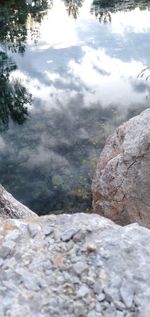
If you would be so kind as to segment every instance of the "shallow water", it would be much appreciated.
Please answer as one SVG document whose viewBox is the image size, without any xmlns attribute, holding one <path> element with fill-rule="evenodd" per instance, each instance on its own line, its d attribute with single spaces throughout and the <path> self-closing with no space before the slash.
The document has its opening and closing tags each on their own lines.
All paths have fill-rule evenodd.
<svg viewBox="0 0 150 317">
<path fill-rule="evenodd" d="M 107 136 L 121 123 L 149 106 L 149 68 L 144 72 L 142 76 L 138 76 L 142 70 L 150 65 L 150 1 L 102 1 L 96 2 L 75 0 L 69 1 L 57 0 L 52 3 L 45 0 L 33 2 L 34 1 L 13 1 L 1 2 L 0 7 L 0 112 L 0 167 L 1 183 L 18 199 L 40 214 L 66 212 L 91 211 L 91 181 L 101 149 L 104 145 Z"/>
</svg>

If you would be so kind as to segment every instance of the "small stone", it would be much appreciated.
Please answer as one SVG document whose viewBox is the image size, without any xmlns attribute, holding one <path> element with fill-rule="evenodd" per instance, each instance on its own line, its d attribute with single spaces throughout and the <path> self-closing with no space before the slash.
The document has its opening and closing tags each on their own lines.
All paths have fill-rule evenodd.
<svg viewBox="0 0 150 317">
<path fill-rule="evenodd" d="M 73 241 L 75 242 L 79 242 L 84 240 L 86 236 L 86 232 L 84 231 L 79 230 L 73 237 Z"/>
<path fill-rule="evenodd" d="M 100 303 L 96 303 L 96 307 L 95 308 L 97 312 L 101 312 L 102 311 L 101 304 Z"/>
<path fill-rule="evenodd" d="M 65 231 L 61 234 L 61 239 L 63 242 L 67 242 L 71 239 L 72 239 L 74 235 L 78 232 L 79 229 L 69 229 Z"/>
<path fill-rule="evenodd" d="M 100 312 L 96 313 L 95 310 L 93 310 L 89 312 L 87 316 L 88 317 L 102 317 L 102 314 Z"/>
<path fill-rule="evenodd" d="M 3 265 L 4 261 L 1 257 L 0 260 L 0 267 Z"/>
<path fill-rule="evenodd" d="M 37 291 L 40 290 L 41 287 L 40 286 L 36 279 L 37 278 L 29 277 L 31 276 L 27 277 L 29 276 L 24 276 L 23 280 L 24 284 L 25 287 L 29 290 Z"/>
<path fill-rule="evenodd" d="M 54 266 L 57 267 L 62 267 L 64 264 L 64 256 L 62 255 L 58 255 L 54 257 L 53 257 L 52 261 Z"/>
<path fill-rule="evenodd" d="M 41 231 L 41 227 L 37 224 L 33 223 L 29 223 L 31 224 L 28 224 L 28 230 L 31 237 L 32 238 L 33 238 Z"/>
<path fill-rule="evenodd" d="M 8 255 L 12 253 L 11 252 L 12 250 L 10 249 L 12 248 L 6 245 L 2 245 L 0 248 L 0 258 L 4 259 L 7 258 Z"/>
<path fill-rule="evenodd" d="M 4 314 L 4 310 L 1 304 L 0 309 L 0 316 L 6 316 Z"/>
<path fill-rule="evenodd" d="M 83 280 L 85 284 L 86 283 L 88 286 L 92 287 L 93 285 L 94 283 L 95 285 L 95 279 L 90 276 L 86 276 L 86 278 L 85 276 Z"/>
<path fill-rule="evenodd" d="M 100 303 L 101 302 L 105 300 L 105 295 L 106 294 L 102 293 L 98 295 L 97 294 L 97 299 Z"/>
<path fill-rule="evenodd" d="M 72 266 L 74 270 L 76 273 L 76 274 L 81 275 L 83 272 L 88 270 L 88 267 L 86 263 L 82 262 L 78 262 L 76 263 Z"/>
<path fill-rule="evenodd" d="M 94 293 L 99 294 L 102 292 L 102 287 L 100 282 L 96 282 L 93 286 Z"/>
<path fill-rule="evenodd" d="M 81 286 L 77 293 L 78 298 L 79 297 L 83 297 L 87 295 L 87 293 L 88 295 L 90 291 L 88 287 L 83 285 L 84 286 Z"/>
<path fill-rule="evenodd" d="M 109 309 L 107 309 L 103 311 L 103 315 L 101 316 L 106 317 L 116 317 L 116 314 L 114 310 L 110 305 L 108 308 Z"/>
<path fill-rule="evenodd" d="M 6 239 L 5 237 L 5 241 L 9 240 L 10 241 L 11 240 L 16 242 L 17 241 L 20 239 L 20 235 L 21 235 L 19 231 L 15 230 L 17 231 L 12 231 L 11 233 L 7 234 Z"/>
<path fill-rule="evenodd" d="M 96 303 L 96 302 L 95 298 L 91 296 L 92 297 L 89 296 L 85 297 L 86 299 L 86 302 L 85 299 L 84 300 L 88 306 L 88 308 L 90 311 L 94 309 L 95 309 Z"/>
<path fill-rule="evenodd" d="M 93 243 L 89 243 L 85 245 L 85 247 L 84 251 L 86 251 L 88 253 L 96 252 L 97 248 L 95 244 Z"/>
<path fill-rule="evenodd" d="M 125 312 L 121 311 L 118 311 L 117 309 L 116 313 L 116 317 L 125 317 Z M 138 316 L 137 315 L 137 317 L 138 317 Z"/>
<path fill-rule="evenodd" d="M 102 247 L 101 246 L 100 252 L 101 256 L 105 259 L 109 259 L 110 255 L 110 252 L 109 252 Z"/>
<path fill-rule="evenodd" d="M 7 310 L 6 315 L 5 313 L 5 317 L 20 317 L 20 313 L 21 311 L 21 315 L 22 317 L 29 316 L 27 317 L 32 317 L 32 314 L 29 307 L 27 306 L 29 305 L 24 305 L 26 304 L 19 306 L 21 305 L 17 303 L 17 300 L 16 302 L 14 301 L 11 306 L 10 310 Z"/>
<path fill-rule="evenodd" d="M 86 310 L 83 304 L 78 302 L 75 304 L 74 310 L 75 316 L 76 317 L 86 317 Z"/>
<path fill-rule="evenodd" d="M 113 301 L 119 301 L 119 293 L 117 288 L 114 288 L 110 286 L 111 287 L 105 287 L 104 289 L 106 300 L 111 302 L 111 301 L 115 302 Z"/>
<path fill-rule="evenodd" d="M 134 290 L 133 286 L 130 281 L 125 280 L 124 282 L 123 280 L 123 282 L 120 289 L 120 294 L 123 301 L 127 308 L 131 308 L 133 301 L 134 294 Z"/>
<path fill-rule="evenodd" d="M 43 226 L 42 230 L 45 236 L 49 236 L 50 235 L 54 232 L 54 230 L 51 226 L 47 225 Z"/>
<path fill-rule="evenodd" d="M 123 302 L 119 301 L 115 301 L 115 304 L 116 308 L 122 311 L 126 308 Z"/>
<path fill-rule="evenodd" d="M 29 273 L 27 270 L 20 268 L 21 269 L 16 269 L 15 273 L 16 272 L 17 273 L 19 278 L 22 283 L 23 281 L 24 286 L 29 290 L 37 291 L 41 289 L 40 281 L 41 283 L 41 281 L 36 278 L 36 277 L 32 275 L 34 274 Z"/>
</svg>

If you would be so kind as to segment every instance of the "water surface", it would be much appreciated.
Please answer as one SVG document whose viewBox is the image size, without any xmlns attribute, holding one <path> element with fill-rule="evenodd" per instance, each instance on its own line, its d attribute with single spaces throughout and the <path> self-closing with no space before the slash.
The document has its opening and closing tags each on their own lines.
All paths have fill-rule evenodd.
<svg viewBox="0 0 150 317">
<path fill-rule="evenodd" d="M 121 123 L 149 106 L 149 68 L 144 72 L 142 76 L 138 76 L 142 70 L 150 65 L 150 1 L 97 1 L 81 0 L 27 1 L 22 0 L 18 1 L 5 1 L 0 4 L 0 129 L 0 168 L 1 182 L 15 197 L 40 214 L 65 212 L 91 211 L 91 181 L 100 152 L 104 145 L 107 136 Z"/>
</svg>

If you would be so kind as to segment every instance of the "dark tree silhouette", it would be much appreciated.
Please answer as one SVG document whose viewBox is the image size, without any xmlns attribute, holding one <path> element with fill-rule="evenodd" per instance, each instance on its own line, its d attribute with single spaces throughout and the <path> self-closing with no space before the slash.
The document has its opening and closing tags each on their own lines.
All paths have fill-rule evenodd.
<svg viewBox="0 0 150 317">
<path fill-rule="evenodd" d="M 17 80 L 10 81 L 10 72 L 15 70 L 17 68 L 15 64 L 7 56 L 4 52 L 0 52 L 0 131 L 2 131 L 8 128 L 9 124 L 9 120 L 10 118 L 15 122 L 19 124 L 22 124 L 26 119 L 28 113 L 27 108 L 27 104 L 31 103 L 31 96 L 27 91 L 25 87 L 21 85 L 21 83 Z"/>
<path fill-rule="evenodd" d="M 26 46 L 27 34 L 27 20 L 29 15 L 38 22 L 40 23 L 48 8 L 52 6 L 52 0 L 34 0 L 36 1 L 28 0 L 29 1 L 21 0 L 12 0 L 8 1 L 0 1 L 0 43 L 2 48 L 0 51 L 0 132 L 8 128 L 10 118 L 15 122 L 22 124 L 26 120 L 28 113 L 27 104 L 31 103 L 31 96 L 24 87 L 19 80 L 10 80 L 10 73 L 17 68 L 14 62 L 8 57 L 6 52 L 9 50 L 14 53 L 24 54 Z M 35 30 L 30 30 L 33 32 Z"/>
<path fill-rule="evenodd" d="M 83 4 L 83 0 L 64 0 L 65 6 L 69 16 L 71 16 L 75 19 L 77 19 L 77 18 L 79 14 L 79 8 L 81 8 Z"/>
<path fill-rule="evenodd" d="M 129 11 L 134 9 L 137 7 L 138 7 L 142 10 L 149 8 L 150 8 L 150 0 L 144 0 L 146 1 L 140 0 L 123 0 L 125 1 L 119 0 L 94 0 L 91 6 L 91 14 L 94 14 L 97 19 L 98 17 L 99 22 L 105 22 L 103 23 L 111 22 L 111 13 L 118 11 Z"/>
<path fill-rule="evenodd" d="M 52 0 L 41 0 L 36 1 L 28 0 L 29 1 L 21 0 L 12 0 L 8 1 L 0 1 L 0 30 L 1 28 L 0 37 L 0 42 L 13 52 L 24 54 L 25 50 L 27 37 L 27 20 L 29 13 L 33 19 L 40 23 L 46 12 L 48 8 L 52 7 Z"/>
</svg>

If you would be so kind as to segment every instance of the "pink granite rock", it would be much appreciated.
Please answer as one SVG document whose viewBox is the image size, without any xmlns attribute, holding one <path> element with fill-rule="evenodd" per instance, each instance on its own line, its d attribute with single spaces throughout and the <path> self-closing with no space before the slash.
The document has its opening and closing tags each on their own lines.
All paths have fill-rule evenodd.
<svg viewBox="0 0 150 317">
<path fill-rule="evenodd" d="M 104 216 L 109 218 L 119 224 L 123 225 L 134 222 L 137 222 L 145 226 L 150 228 L 150 109 L 147 109 L 137 116 L 125 123 L 115 130 L 114 134 L 107 139 L 106 144 L 100 156 L 92 186 L 93 198 L 93 205 L 94 211 Z"/>
</svg>

